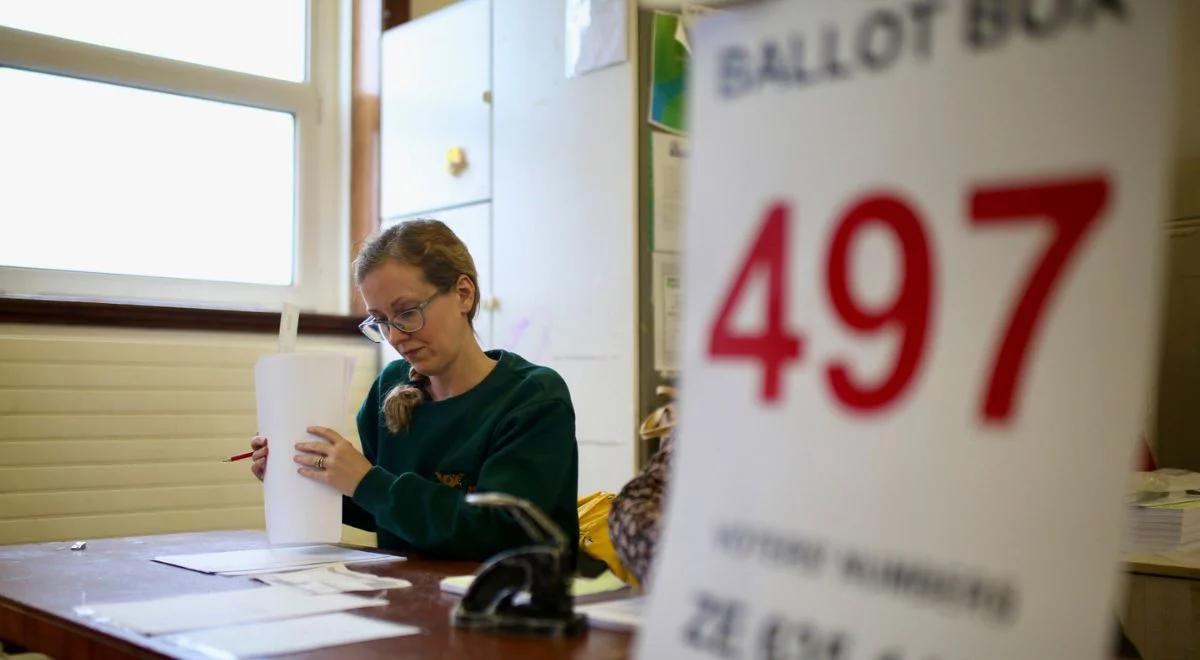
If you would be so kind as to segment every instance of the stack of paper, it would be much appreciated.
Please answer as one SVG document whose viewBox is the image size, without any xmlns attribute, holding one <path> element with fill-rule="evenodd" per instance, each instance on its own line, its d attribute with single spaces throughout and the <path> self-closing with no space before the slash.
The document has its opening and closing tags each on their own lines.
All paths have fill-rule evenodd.
<svg viewBox="0 0 1200 660">
<path fill-rule="evenodd" d="M 345 398 L 353 372 L 353 359 L 344 355 L 328 353 L 282 353 L 262 356 L 254 369 L 257 410 L 257 428 L 261 435 L 274 441 L 263 481 L 264 507 L 267 535 L 272 544 L 305 543 L 334 543 L 340 539 L 342 494 L 329 485 L 301 476 L 292 459 L 299 452 L 292 447 L 295 438 L 317 443 L 325 440 L 306 432 L 307 427 L 318 426 L 339 429 L 345 418 Z"/>
<path fill-rule="evenodd" d="M 170 597 L 131 602 L 90 604 L 76 608 L 76 613 L 116 627 L 153 637 L 191 653 L 212 657 L 231 658 L 288 653 L 418 633 L 416 627 L 351 615 L 346 610 L 386 606 L 387 599 L 347 595 L 348 591 L 379 590 L 412 586 L 408 581 L 349 570 L 343 562 L 403 561 L 403 557 L 326 545 L 160 556 L 155 561 L 210 574 L 241 575 L 270 573 L 256 578 L 272 586 Z"/>
<path fill-rule="evenodd" d="M 303 569 L 340 563 L 351 563 L 404 560 L 398 556 L 345 548 L 329 545 L 306 546 L 166 556 L 155 557 L 154 561 L 210 574 L 233 575 L 245 575 Z"/>
<path fill-rule="evenodd" d="M 287 586 L 270 586 L 251 589 L 178 596 L 131 602 L 86 605 L 76 608 L 76 613 L 115 626 L 146 635 L 208 657 L 231 658 L 288 653 L 418 633 L 419 629 L 411 626 L 352 615 L 345 610 L 385 606 L 388 600 L 340 594 L 316 595 Z"/>
<path fill-rule="evenodd" d="M 1133 507 L 1124 550 L 1148 552 L 1176 550 L 1188 550 L 1200 548 L 1200 499 L 1159 505 L 1153 505 Z"/>
</svg>

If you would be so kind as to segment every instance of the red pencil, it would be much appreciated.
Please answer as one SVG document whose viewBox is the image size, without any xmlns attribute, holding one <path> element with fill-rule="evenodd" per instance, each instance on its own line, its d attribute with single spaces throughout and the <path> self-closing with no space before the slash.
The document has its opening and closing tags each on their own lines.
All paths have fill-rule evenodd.
<svg viewBox="0 0 1200 660">
<path fill-rule="evenodd" d="M 232 462 L 241 460 L 249 458 L 253 455 L 253 451 L 225 458 L 221 462 Z"/>
</svg>

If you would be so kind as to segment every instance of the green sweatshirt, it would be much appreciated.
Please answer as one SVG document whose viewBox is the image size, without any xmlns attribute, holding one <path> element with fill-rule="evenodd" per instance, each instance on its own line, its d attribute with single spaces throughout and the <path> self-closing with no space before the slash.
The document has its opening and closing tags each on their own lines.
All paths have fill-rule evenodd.
<svg viewBox="0 0 1200 660">
<path fill-rule="evenodd" d="M 482 560 L 500 551 L 529 544 L 529 538 L 507 511 L 466 504 L 467 492 L 501 492 L 524 498 L 541 508 L 567 534 L 573 552 L 578 539 L 577 496 L 578 466 L 574 411 L 565 381 L 553 370 L 532 364 L 512 352 L 488 351 L 487 355 L 498 362 L 488 376 L 470 391 L 442 401 L 426 401 L 415 407 L 408 429 L 392 435 L 381 412 L 381 402 L 394 385 L 408 382 L 409 363 L 398 359 L 386 367 L 372 387 L 356 419 L 364 454 L 373 465 L 350 498 L 344 498 L 343 522 L 378 534 L 379 547 L 448 558 Z"/>
</svg>

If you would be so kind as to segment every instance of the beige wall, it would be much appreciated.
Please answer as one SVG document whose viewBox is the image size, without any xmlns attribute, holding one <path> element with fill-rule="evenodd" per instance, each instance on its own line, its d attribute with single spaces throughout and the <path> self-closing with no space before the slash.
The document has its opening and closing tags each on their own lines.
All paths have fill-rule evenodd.
<svg viewBox="0 0 1200 660">
<path fill-rule="evenodd" d="M 1200 471 L 1200 2 L 1188 0 L 1178 3 L 1176 46 L 1175 120 L 1172 188 L 1168 219 L 1168 259 L 1162 342 L 1154 436 L 1160 464 L 1167 467 L 1182 467 Z"/>
<path fill-rule="evenodd" d="M 110 329 L 48 326 L 0 325 L 0 544 L 79 539 L 209 529 L 262 528 L 261 487 L 248 473 L 248 463 L 221 464 L 220 458 L 244 451 L 256 427 L 252 368 L 259 355 L 276 350 L 276 340 L 271 335 Z M 360 338 L 300 338 L 298 351 L 341 351 L 358 359 L 343 432 L 357 441 L 352 417 L 379 369 L 376 347 Z M 359 543 L 369 538 L 358 534 L 351 539 Z"/>
<path fill-rule="evenodd" d="M 1200 2 L 1185 0 L 1178 3 L 1176 43 L 1176 117 L 1173 191 L 1170 217 L 1200 216 Z"/>
<path fill-rule="evenodd" d="M 412 0 L 411 5 L 411 15 L 414 19 L 450 5 L 458 0 Z"/>
</svg>

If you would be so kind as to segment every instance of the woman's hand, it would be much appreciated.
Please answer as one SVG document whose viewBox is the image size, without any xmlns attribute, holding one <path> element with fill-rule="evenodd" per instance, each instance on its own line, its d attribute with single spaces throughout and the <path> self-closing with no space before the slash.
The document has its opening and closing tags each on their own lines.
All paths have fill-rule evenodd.
<svg viewBox="0 0 1200 660">
<path fill-rule="evenodd" d="M 268 453 L 267 438 L 255 435 L 251 440 L 250 446 L 253 451 L 252 457 L 252 462 L 250 468 L 252 473 L 258 480 L 262 481 L 264 477 Z"/>
<path fill-rule="evenodd" d="M 328 484 L 345 495 L 352 496 L 358 485 L 373 466 L 350 442 L 335 431 L 326 427 L 314 426 L 305 430 L 310 433 L 328 439 L 331 444 L 320 442 L 301 442 L 295 444 L 295 448 L 302 453 L 295 456 L 293 461 L 305 467 L 298 468 L 299 475 Z"/>
</svg>

